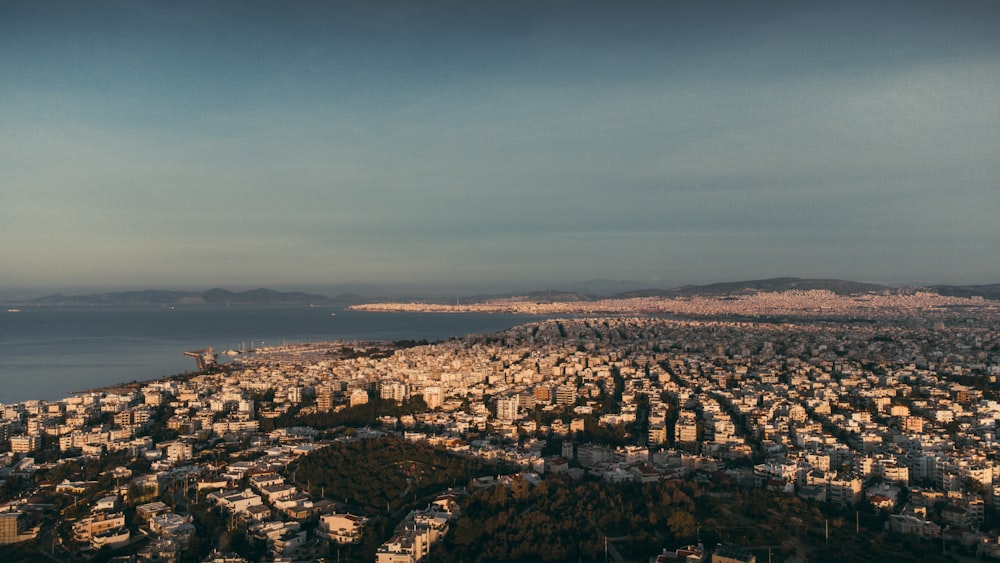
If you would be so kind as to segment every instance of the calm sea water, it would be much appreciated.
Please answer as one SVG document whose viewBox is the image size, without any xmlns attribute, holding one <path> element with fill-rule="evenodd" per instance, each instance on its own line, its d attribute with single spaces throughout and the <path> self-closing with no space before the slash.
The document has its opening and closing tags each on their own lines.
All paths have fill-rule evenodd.
<svg viewBox="0 0 1000 563">
<path fill-rule="evenodd" d="M 155 308 L 24 308 L 18 313 L 0 312 L 0 403 L 11 403 L 31 399 L 58 400 L 71 392 L 138 380 L 146 380 L 195 370 L 194 359 L 183 355 L 184 351 L 214 347 L 218 352 L 244 347 L 329 340 L 435 340 L 475 333 L 490 333 L 539 319 L 531 316 L 475 314 L 369 313 L 322 307 L 283 307 L 180 307 L 170 310 Z"/>
</svg>

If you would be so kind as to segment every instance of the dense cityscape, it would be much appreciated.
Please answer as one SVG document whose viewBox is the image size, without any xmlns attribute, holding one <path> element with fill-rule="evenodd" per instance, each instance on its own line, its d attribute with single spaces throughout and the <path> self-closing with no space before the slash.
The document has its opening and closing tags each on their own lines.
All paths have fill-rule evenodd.
<svg viewBox="0 0 1000 563">
<path fill-rule="evenodd" d="M 60 400 L 2 405 L 1 553 L 7 558 L 61 561 L 373 561 L 380 563 L 465 560 L 764 561 L 1000 559 L 1000 508 L 997 424 L 1000 419 L 1000 310 L 993 301 L 928 294 L 842 296 L 822 290 L 683 299 L 641 298 L 590 303 L 538 302 L 519 299 L 464 305 L 379 304 L 368 310 L 509 311 L 561 315 L 500 332 L 434 342 L 318 342 L 238 352 L 224 365 L 211 349 L 197 352 L 198 372 L 82 393 Z"/>
<path fill-rule="evenodd" d="M 0 0 L 0 202 L 0 563 L 515 562 L 613 563 L 1000 562 L 1000 103 L 1000 2 L 993 0 L 809 2 L 665 1 Z"/>
</svg>

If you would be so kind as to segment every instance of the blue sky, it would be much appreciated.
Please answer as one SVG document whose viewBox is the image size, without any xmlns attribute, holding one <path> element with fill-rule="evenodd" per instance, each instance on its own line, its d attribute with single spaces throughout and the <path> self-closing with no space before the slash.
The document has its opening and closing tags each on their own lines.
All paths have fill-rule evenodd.
<svg viewBox="0 0 1000 563">
<path fill-rule="evenodd" d="M 596 278 L 639 280 L 662 286 L 792 275 L 901 283 L 983 283 L 1000 281 L 1000 9 L 996 2 L 883 3 L 601 2 L 22 2 L 6 0 L 0 11 L 0 288 L 307 287 L 359 281 L 478 288 L 541 287 Z"/>
</svg>

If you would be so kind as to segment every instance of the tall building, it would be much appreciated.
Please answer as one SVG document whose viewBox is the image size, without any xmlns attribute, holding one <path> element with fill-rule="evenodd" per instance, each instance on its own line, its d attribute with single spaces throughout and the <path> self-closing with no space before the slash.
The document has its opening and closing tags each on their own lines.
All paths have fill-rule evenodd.
<svg viewBox="0 0 1000 563">
<path fill-rule="evenodd" d="M 332 410 L 333 406 L 333 391 L 329 385 L 322 385 L 317 391 L 317 410 L 326 412 Z"/>
<path fill-rule="evenodd" d="M 423 393 L 423 398 L 429 409 L 436 409 L 442 405 L 444 396 L 441 387 L 434 386 L 424 388 Z"/>
<path fill-rule="evenodd" d="M 350 396 L 350 407 L 369 403 L 369 399 L 368 392 L 362 389 L 355 389 Z"/>
<path fill-rule="evenodd" d="M 409 395 L 408 385 L 402 382 L 393 381 L 389 382 L 385 382 L 381 387 L 380 396 L 383 400 L 393 400 L 398 403 L 401 403 L 407 399 Z"/>
<path fill-rule="evenodd" d="M 551 402 L 553 397 L 552 388 L 549 386 L 544 386 L 540 385 L 535 387 L 534 392 L 534 398 L 537 403 L 547 404 Z"/>
<path fill-rule="evenodd" d="M 575 459 L 575 443 L 571 441 L 567 441 L 562 443 L 561 456 L 567 460 L 571 460 Z"/>
<path fill-rule="evenodd" d="M 577 388 L 572 385 L 561 385 L 556 388 L 555 399 L 558 404 L 571 405 L 575 403 L 577 398 Z"/>
<path fill-rule="evenodd" d="M 41 438 L 37 435 L 22 435 L 18 436 L 10 437 L 11 451 L 14 453 L 29 453 L 38 449 L 41 447 Z"/>
<path fill-rule="evenodd" d="M 535 399 L 533 394 L 529 392 L 525 391 L 518 395 L 519 408 L 522 408 L 526 410 L 530 410 L 534 407 Z"/>
<path fill-rule="evenodd" d="M 500 420 L 510 422 L 516 420 L 518 417 L 518 411 L 519 403 L 518 399 L 515 395 L 514 397 L 504 397 L 497 399 L 497 412 L 496 417 Z"/>
<path fill-rule="evenodd" d="M 675 442 L 689 443 L 697 441 L 697 418 L 695 413 L 690 411 L 682 411 L 675 425 Z"/>
<path fill-rule="evenodd" d="M 658 446 L 666 443 L 667 439 L 667 431 L 665 425 L 661 424 L 656 424 L 654 425 L 650 425 L 647 438 L 647 444 L 651 446 Z"/>
</svg>

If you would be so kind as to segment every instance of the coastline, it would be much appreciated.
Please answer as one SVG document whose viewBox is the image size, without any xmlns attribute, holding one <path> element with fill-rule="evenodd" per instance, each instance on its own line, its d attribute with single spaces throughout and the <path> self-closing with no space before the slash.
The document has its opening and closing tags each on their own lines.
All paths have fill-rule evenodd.
<svg viewBox="0 0 1000 563">
<path fill-rule="evenodd" d="M 129 392 L 141 390 L 144 386 L 155 383 L 174 380 L 184 380 L 193 378 L 204 374 L 195 371 L 157 377 L 145 380 L 137 380 L 88 389 L 71 391 L 66 396 L 77 396 L 98 393 L 104 393 L 113 394 L 123 392 Z"/>
<path fill-rule="evenodd" d="M 534 320 L 536 316 L 375 314 L 337 309 L 335 317 L 324 307 L 270 306 L 262 307 L 181 307 L 168 311 L 147 307 L 41 307 L 24 309 L 20 314 L 0 315 L 0 405 L 33 400 L 53 401 L 90 390 L 119 387 L 134 381 L 152 381 L 184 374 L 196 369 L 194 361 L 182 352 L 212 347 L 221 350 L 280 345 L 329 341 L 366 341 L 441 340 L 469 334 L 485 334 Z M 219 356 L 220 364 L 230 359 Z"/>
</svg>

